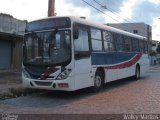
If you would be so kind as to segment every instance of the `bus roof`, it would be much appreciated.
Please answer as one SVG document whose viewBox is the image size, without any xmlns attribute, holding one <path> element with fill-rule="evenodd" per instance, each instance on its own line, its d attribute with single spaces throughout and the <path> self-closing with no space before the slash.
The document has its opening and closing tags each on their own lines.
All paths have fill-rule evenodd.
<svg viewBox="0 0 160 120">
<path fill-rule="evenodd" d="M 112 27 L 107 25 L 91 21 L 87 20 L 83 18 L 72 16 L 53 16 L 51 17 L 44 18 L 42 19 L 38 19 L 38 20 L 42 20 L 54 18 L 59 18 L 64 17 L 62 18 L 66 17 L 70 18 L 72 22 L 74 22 L 82 24 L 91 26 L 96 28 L 103 29 L 116 33 L 119 33 L 127 36 L 134 37 L 140 39 L 148 40 L 147 39 L 147 38 L 142 36 L 131 33 L 123 30 Z M 36 21 L 37 21 L 37 20 L 33 20 Z M 31 22 L 33 22 L 32 20 Z"/>
<path fill-rule="evenodd" d="M 104 24 L 102 24 L 95 22 L 90 21 L 83 18 L 80 18 L 72 16 L 70 18 L 76 22 L 78 22 L 82 24 L 88 25 L 101 29 L 105 29 L 109 31 L 122 34 L 128 36 L 135 37 L 141 39 L 147 39 L 147 38 L 142 36 L 131 33 L 123 30 L 112 27 Z"/>
</svg>

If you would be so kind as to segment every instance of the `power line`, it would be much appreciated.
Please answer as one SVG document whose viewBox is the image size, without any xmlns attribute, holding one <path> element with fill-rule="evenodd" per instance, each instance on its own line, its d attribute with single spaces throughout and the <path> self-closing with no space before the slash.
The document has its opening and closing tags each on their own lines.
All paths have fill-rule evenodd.
<svg viewBox="0 0 160 120">
<path fill-rule="evenodd" d="M 84 0 L 81 0 L 84 2 L 88 5 L 92 7 L 98 11 L 106 15 L 117 22 L 119 22 L 119 21 L 110 16 L 101 10 L 92 5 Z M 131 27 L 125 24 L 124 26 L 127 26 L 128 28 L 132 28 Z M 139 32 L 143 34 L 145 33 Z"/>
<path fill-rule="evenodd" d="M 124 20 L 130 22 L 129 20 L 131 20 L 131 22 L 137 22 L 135 21 L 134 21 L 128 18 L 123 18 L 123 17 L 119 15 L 111 9 L 110 10 L 107 6 L 106 8 L 106 5 L 104 5 L 98 1 L 98 3 L 96 0 L 92 0 L 101 6 L 103 8 L 109 11 L 118 16 Z M 105 6 L 105 7 L 104 8 L 104 6 Z"/>
<path fill-rule="evenodd" d="M 93 0 L 94 2 L 98 4 L 105 9 L 111 12 L 117 16 L 121 18 L 127 22 L 131 22 L 126 19 L 117 14 L 111 10 L 109 9 L 104 5 L 103 5 L 95 0 Z"/>
<path fill-rule="evenodd" d="M 106 15 L 117 22 L 120 22 L 109 15 L 99 9 L 85 1 L 86 0 L 81 0 L 84 2 L 88 5 L 92 7 L 98 11 Z"/>
<path fill-rule="evenodd" d="M 115 15 L 119 17 L 125 21 L 131 23 L 133 22 L 131 21 L 130 21 L 122 17 L 111 10 L 110 9 L 109 10 L 106 6 L 104 7 L 103 8 L 111 12 Z M 103 5 L 99 2 L 95 0 L 93 0 L 94 2 L 101 6 L 104 6 L 104 5 Z M 133 27 L 136 28 L 137 29 L 137 25 L 136 25 L 132 27 L 133 29 Z M 140 28 L 141 30 L 145 30 L 143 29 L 138 26 L 138 28 Z M 145 34 L 144 32 L 140 32 L 140 33 Z M 129 27 L 130 27 L 130 26 L 129 25 Z M 136 27 L 135 27 L 135 26 L 136 26 Z"/>
</svg>

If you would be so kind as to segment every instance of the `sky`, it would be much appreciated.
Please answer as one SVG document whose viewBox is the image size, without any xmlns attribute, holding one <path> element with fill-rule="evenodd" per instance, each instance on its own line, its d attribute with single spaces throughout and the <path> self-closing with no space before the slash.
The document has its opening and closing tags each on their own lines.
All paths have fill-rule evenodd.
<svg viewBox="0 0 160 120">
<path fill-rule="evenodd" d="M 138 22 L 143 22 L 152 26 L 152 35 L 154 40 L 159 40 L 160 42 L 160 0 L 56 0 L 55 11 L 58 17 L 59 16 L 65 16 L 69 15 L 78 16 L 83 16 L 87 19 L 101 23 L 107 23 Z M 6 13 L 11 15 L 15 18 L 22 20 L 32 21 L 33 20 L 41 18 L 47 17 L 48 5 L 48 0 L 1 0 L 0 3 L 0 13 Z M 94 6 L 95 7 L 101 11 L 99 11 L 93 8 Z M 92 7 L 88 5 L 88 4 L 92 5 Z M 86 1 L 87 3 L 83 2 Z"/>
</svg>

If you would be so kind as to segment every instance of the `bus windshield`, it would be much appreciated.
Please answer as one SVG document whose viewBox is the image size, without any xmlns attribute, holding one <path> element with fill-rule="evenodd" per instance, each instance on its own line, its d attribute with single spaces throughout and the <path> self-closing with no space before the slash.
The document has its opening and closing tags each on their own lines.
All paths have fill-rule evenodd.
<svg viewBox="0 0 160 120">
<path fill-rule="evenodd" d="M 71 58 L 71 44 L 70 30 L 60 30 L 56 29 L 51 31 L 35 32 L 29 33 L 24 36 L 24 38 L 23 59 L 24 64 L 37 65 L 53 65 L 62 64 L 68 62 Z"/>
</svg>

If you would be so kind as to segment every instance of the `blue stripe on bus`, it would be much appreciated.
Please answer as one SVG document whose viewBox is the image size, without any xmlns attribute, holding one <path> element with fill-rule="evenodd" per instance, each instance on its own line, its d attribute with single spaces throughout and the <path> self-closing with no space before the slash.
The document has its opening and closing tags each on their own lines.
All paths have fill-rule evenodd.
<svg viewBox="0 0 160 120">
<path fill-rule="evenodd" d="M 133 53 L 119 52 L 110 52 L 106 53 L 92 53 L 91 55 L 92 65 L 108 65 L 121 63 L 129 60 L 133 58 L 136 54 L 137 53 Z"/>
</svg>

